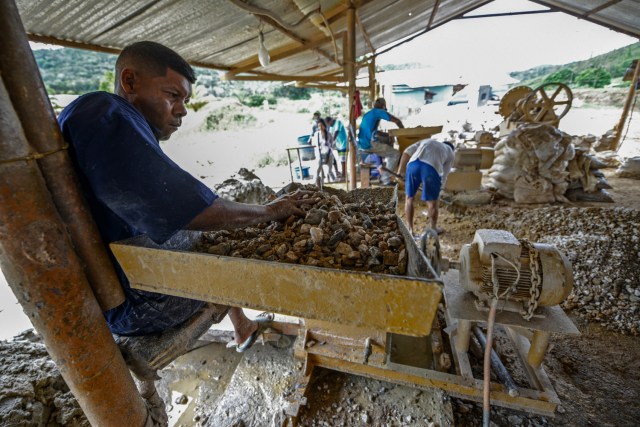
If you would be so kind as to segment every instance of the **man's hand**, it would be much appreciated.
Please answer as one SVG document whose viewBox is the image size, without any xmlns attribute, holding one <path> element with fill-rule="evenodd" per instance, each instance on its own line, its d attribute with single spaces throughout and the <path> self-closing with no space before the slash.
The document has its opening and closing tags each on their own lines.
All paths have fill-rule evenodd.
<svg viewBox="0 0 640 427">
<path fill-rule="evenodd" d="M 282 221 L 293 215 L 300 216 L 305 215 L 305 212 L 299 206 L 306 204 L 310 205 L 318 201 L 315 199 L 311 199 L 310 197 L 313 192 L 298 190 L 293 193 L 286 194 L 270 202 L 266 205 L 269 209 L 270 220 Z"/>
</svg>

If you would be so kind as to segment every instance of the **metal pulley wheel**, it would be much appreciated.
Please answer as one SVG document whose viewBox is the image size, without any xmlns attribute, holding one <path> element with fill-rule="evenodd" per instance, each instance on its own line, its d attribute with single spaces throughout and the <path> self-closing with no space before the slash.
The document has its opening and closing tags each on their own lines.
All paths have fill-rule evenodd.
<svg viewBox="0 0 640 427">
<path fill-rule="evenodd" d="M 525 99 L 528 95 L 532 93 L 532 89 L 527 86 L 516 86 L 505 93 L 501 99 L 499 105 L 499 112 L 505 119 L 509 117 L 516 109 L 519 101 Z"/>
<path fill-rule="evenodd" d="M 524 115 L 525 120 L 534 123 L 552 123 L 556 122 L 566 115 L 570 109 L 573 98 L 573 94 L 567 85 L 560 83 L 547 83 L 540 86 L 534 90 L 527 96 L 519 107 Z"/>
<path fill-rule="evenodd" d="M 437 232 L 433 229 L 427 229 L 421 238 L 421 250 L 427 259 L 437 276 L 440 276 L 442 272 L 442 262 L 440 246 Z"/>
</svg>

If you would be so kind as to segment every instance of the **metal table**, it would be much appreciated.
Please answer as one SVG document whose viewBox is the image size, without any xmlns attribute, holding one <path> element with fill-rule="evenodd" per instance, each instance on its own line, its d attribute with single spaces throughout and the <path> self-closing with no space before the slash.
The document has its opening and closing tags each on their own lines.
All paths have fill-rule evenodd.
<svg viewBox="0 0 640 427">
<path fill-rule="evenodd" d="M 302 149 L 313 149 L 317 146 L 313 145 L 299 145 L 295 147 L 290 147 L 286 148 L 287 151 L 288 163 L 290 171 L 291 180 L 292 184 L 295 181 L 293 172 L 291 154 L 291 150 L 296 150 L 297 155 L 298 159 L 300 174 L 300 180 L 304 180 L 302 162 L 300 151 Z"/>
</svg>

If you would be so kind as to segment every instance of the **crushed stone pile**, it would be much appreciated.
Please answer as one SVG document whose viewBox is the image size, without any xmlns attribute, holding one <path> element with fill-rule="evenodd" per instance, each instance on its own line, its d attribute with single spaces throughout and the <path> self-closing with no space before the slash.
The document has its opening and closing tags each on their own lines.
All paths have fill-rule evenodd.
<svg viewBox="0 0 640 427">
<path fill-rule="evenodd" d="M 352 200 L 342 200 L 338 195 L 322 191 L 317 191 L 305 196 L 310 202 L 301 206 L 307 213 L 303 218 L 290 217 L 285 223 L 273 222 L 231 231 L 225 230 L 203 233 L 203 239 L 195 250 L 211 254 L 300 264 L 312 266 L 399 275 L 406 274 L 408 258 L 403 237 L 399 230 L 395 210 L 389 203 L 390 198 L 376 195 L 368 200 L 366 192 L 351 195 Z M 387 203 L 376 200 L 383 197 Z"/>
<path fill-rule="evenodd" d="M 0 425 L 7 426 L 89 427 L 90 425 L 54 363 L 49 356 L 44 346 L 30 330 L 8 341 L 0 341 Z"/>
<path fill-rule="evenodd" d="M 264 185 L 260 178 L 252 172 L 242 167 L 236 175 L 213 187 L 217 195 L 223 199 L 242 203 L 257 204 L 261 204 L 265 203 L 274 196 L 275 192 L 269 187 Z"/>
<path fill-rule="evenodd" d="M 571 263 L 575 284 L 573 291 L 563 304 L 564 308 L 572 310 L 580 317 L 601 324 L 610 330 L 626 334 L 640 335 L 640 212 L 633 209 L 617 207 L 608 208 L 551 206 L 535 209 L 487 210 L 475 208 L 468 209 L 464 215 L 468 218 L 474 218 L 474 227 L 479 228 L 503 229 L 512 232 L 517 238 L 526 238 L 533 242 L 553 244 L 567 256 Z"/>
</svg>

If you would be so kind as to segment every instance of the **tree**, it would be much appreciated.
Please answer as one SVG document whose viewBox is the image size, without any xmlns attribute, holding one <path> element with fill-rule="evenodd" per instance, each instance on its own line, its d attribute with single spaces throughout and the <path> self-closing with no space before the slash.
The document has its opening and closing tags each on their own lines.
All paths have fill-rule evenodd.
<svg viewBox="0 0 640 427">
<path fill-rule="evenodd" d="M 544 78 L 543 83 L 548 83 L 555 82 L 560 83 L 569 84 L 573 83 L 575 77 L 575 73 L 572 69 L 568 68 L 564 68 L 553 73 L 549 74 Z"/>
<path fill-rule="evenodd" d="M 98 86 L 98 90 L 103 91 L 109 92 L 113 93 L 114 89 L 115 77 L 114 72 L 111 70 L 107 70 L 100 81 Z"/>
<path fill-rule="evenodd" d="M 576 77 L 575 82 L 580 86 L 585 86 L 595 88 L 602 88 L 607 85 L 611 84 L 611 75 L 608 71 L 601 67 L 594 68 L 590 68 L 582 72 Z"/>
</svg>

